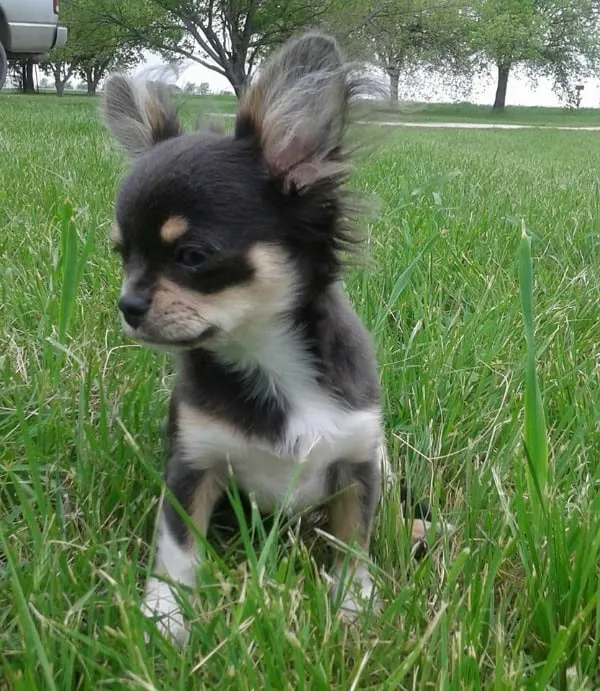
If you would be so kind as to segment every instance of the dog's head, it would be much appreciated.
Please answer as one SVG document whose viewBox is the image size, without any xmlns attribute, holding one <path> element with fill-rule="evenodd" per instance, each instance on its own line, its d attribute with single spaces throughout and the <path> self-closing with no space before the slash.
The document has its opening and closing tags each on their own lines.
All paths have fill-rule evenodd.
<svg viewBox="0 0 600 691">
<path fill-rule="evenodd" d="M 194 347 L 218 335 L 233 336 L 246 325 L 267 323 L 270 318 L 290 309 L 300 294 L 322 289 L 336 278 L 340 265 L 340 251 L 350 238 L 343 217 L 340 189 L 347 173 L 341 147 L 348 103 L 355 86 L 333 40 L 320 34 L 311 33 L 289 42 L 266 64 L 240 101 L 233 137 L 206 132 L 184 134 L 165 87 L 151 83 L 138 86 L 120 74 L 110 78 L 105 89 L 104 112 L 108 128 L 132 158 L 132 165 L 118 192 L 113 240 L 123 260 L 125 276 L 119 305 L 127 333 L 141 340 L 165 346 Z"/>
</svg>

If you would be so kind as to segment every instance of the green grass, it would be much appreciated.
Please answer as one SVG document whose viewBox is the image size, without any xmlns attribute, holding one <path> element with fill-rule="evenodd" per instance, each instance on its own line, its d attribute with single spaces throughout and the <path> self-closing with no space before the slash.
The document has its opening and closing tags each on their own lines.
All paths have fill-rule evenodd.
<svg viewBox="0 0 600 691">
<path fill-rule="evenodd" d="M 404 102 L 394 107 L 385 102 L 372 103 L 368 102 L 357 107 L 357 117 L 377 121 L 434 123 L 439 122 L 507 124 L 516 125 L 574 127 L 600 127 L 600 108 L 567 109 L 558 107 L 518 106 L 508 106 L 503 113 L 494 113 L 490 105 L 478 105 L 466 102 L 460 103 L 438 103 Z M 221 113 L 230 115 L 235 112 L 237 101 L 235 96 L 225 94 L 202 96 L 180 94 L 178 98 L 183 105 L 184 110 L 196 113 Z M 75 104 L 83 108 L 85 100 L 90 108 L 97 100 L 88 98 L 84 92 L 68 92 L 63 99 L 64 103 Z M 18 94 L 5 90 L 3 94 L 12 98 L 23 98 Z M 50 92 L 41 93 L 41 97 L 57 100 Z"/>
<path fill-rule="evenodd" d="M 477 105 L 469 103 L 420 103 L 401 103 L 396 109 L 383 104 L 374 109 L 367 109 L 367 114 L 375 120 L 418 122 L 491 123 L 499 124 L 528 125 L 540 127 L 549 126 L 575 127 L 580 126 L 600 126 L 600 109 L 584 108 L 578 110 L 554 107 L 541 107 L 509 106 L 502 112 L 494 113 L 490 105 Z"/>
<path fill-rule="evenodd" d="M 382 613 L 347 628 L 333 614 L 324 584 L 306 547 L 293 537 L 282 543 L 260 533 L 255 554 L 246 533 L 234 554 L 215 555 L 201 570 L 201 605 L 188 608 L 194 622 L 189 646 L 181 652 L 155 634 L 138 610 L 160 487 L 163 423 L 172 369 L 169 361 L 124 339 L 115 313 L 121 273 L 108 239 L 115 188 L 123 162 L 97 121 L 95 100 L 10 97 L 0 100 L 0 251 L 2 272 L 0 310 L 0 688 L 15 689 L 424 689 L 596 689 L 600 684 L 600 366 L 598 347 L 600 340 L 600 134 L 580 132 L 386 131 L 380 152 L 363 156 L 352 185 L 380 197 L 379 215 L 369 225 L 369 266 L 351 272 L 347 284 L 354 304 L 375 335 L 380 361 L 388 438 L 397 473 L 458 529 L 419 564 L 412 561 L 397 499 L 392 496 L 380 512 L 372 550 L 385 605 Z M 531 258 L 521 239 L 523 219 L 531 239 Z M 543 482 L 545 436 L 547 432 L 547 480 Z M 524 425 L 541 412 L 546 424 Z"/>
<path fill-rule="evenodd" d="M 380 102 L 376 104 L 368 103 L 358 106 L 357 116 L 366 119 L 378 121 L 419 122 L 429 123 L 442 122 L 469 123 L 483 123 L 531 125 L 539 127 L 550 126 L 572 127 L 585 126 L 600 126 L 600 109 L 594 108 L 571 109 L 554 107 L 538 107 L 510 106 L 500 113 L 493 113 L 491 106 L 466 103 L 437 103 L 403 102 L 395 107 Z M 192 96 L 180 96 L 181 100 L 188 106 L 204 112 L 225 113 L 234 113 L 237 101 L 234 96 L 218 95 L 202 97 Z"/>
<path fill-rule="evenodd" d="M 536 107 L 510 106 L 500 113 L 493 113 L 491 106 L 479 105 L 468 103 L 437 103 L 403 102 L 395 107 L 380 102 L 376 104 L 368 103 L 358 105 L 357 116 L 367 120 L 396 122 L 414 122 L 433 123 L 440 122 L 508 124 L 516 125 L 576 127 L 581 126 L 600 126 L 600 109 L 591 108 L 573 109 L 550 107 Z M 204 112 L 225 113 L 234 113 L 237 101 L 234 96 L 221 95 L 204 97 L 190 96 L 180 96 L 181 100 L 188 106 Z"/>
</svg>

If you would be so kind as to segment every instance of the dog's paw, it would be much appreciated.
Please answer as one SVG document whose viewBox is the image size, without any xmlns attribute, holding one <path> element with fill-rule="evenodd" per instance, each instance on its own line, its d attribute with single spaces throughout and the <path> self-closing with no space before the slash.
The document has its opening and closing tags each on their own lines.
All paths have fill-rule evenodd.
<svg viewBox="0 0 600 691">
<path fill-rule="evenodd" d="M 377 611 L 381 610 L 381 604 L 376 594 L 375 586 L 367 568 L 360 564 L 352 574 L 343 574 L 339 567 L 333 574 L 333 589 L 332 593 L 334 602 L 340 602 L 339 613 L 345 621 L 351 622 L 355 620 L 360 613 L 366 610 Z"/>
<path fill-rule="evenodd" d="M 148 582 L 146 595 L 142 607 L 142 612 L 145 616 L 154 620 L 158 629 L 163 636 L 170 639 L 180 646 L 186 645 L 189 635 L 183 616 L 172 589 L 167 583 L 152 577 Z"/>
<path fill-rule="evenodd" d="M 428 538 L 433 532 L 434 538 L 441 538 L 444 534 L 451 535 L 455 529 L 452 524 L 445 522 L 437 522 L 432 532 L 432 523 L 425 519 L 417 518 L 412 522 L 411 537 L 411 553 L 414 559 L 418 561 L 425 557 L 430 552 L 430 547 Z"/>
</svg>

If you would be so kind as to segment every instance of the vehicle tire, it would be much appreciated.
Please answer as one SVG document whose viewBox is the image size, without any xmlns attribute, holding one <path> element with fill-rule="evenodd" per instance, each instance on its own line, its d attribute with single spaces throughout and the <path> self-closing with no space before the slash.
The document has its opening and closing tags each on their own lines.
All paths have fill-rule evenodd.
<svg viewBox="0 0 600 691">
<path fill-rule="evenodd" d="M 7 73 L 8 64 L 7 57 L 5 50 L 1 42 L 0 43 L 0 90 L 3 87 L 6 79 Z"/>
</svg>

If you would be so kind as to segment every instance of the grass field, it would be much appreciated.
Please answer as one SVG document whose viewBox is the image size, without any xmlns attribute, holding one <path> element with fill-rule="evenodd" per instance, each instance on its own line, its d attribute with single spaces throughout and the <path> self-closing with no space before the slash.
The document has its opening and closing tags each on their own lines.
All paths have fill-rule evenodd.
<svg viewBox="0 0 600 691">
<path fill-rule="evenodd" d="M 436 103 L 402 102 L 397 106 L 390 106 L 387 102 L 365 103 L 359 107 L 357 117 L 376 121 L 421 122 L 428 123 L 443 122 L 466 123 L 487 123 L 536 126 L 537 127 L 553 126 L 570 127 L 600 126 L 600 108 L 589 108 L 573 109 L 550 107 L 508 106 L 502 113 L 494 113 L 490 105 L 477 105 L 470 103 Z M 237 102 L 235 96 L 225 94 L 201 96 L 183 94 L 178 97 L 186 109 L 191 109 L 200 113 L 221 113 L 229 115 L 234 114 Z M 83 106 L 83 102 L 88 101 L 88 106 L 96 102 L 81 92 L 70 92 L 64 97 L 63 102 L 77 103 Z M 41 94 L 44 98 L 56 99 L 49 91 Z"/>
<path fill-rule="evenodd" d="M 206 564 L 201 573 L 201 605 L 188 611 L 194 622 L 189 646 L 181 652 L 162 640 L 138 611 L 160 486 L 163 421 L 172 369 L 169 359 L 142 349 L 122 336 L 115 306 L 120 284 L 120 265 L 110 250 L 111 203 L 124 162 L 98 123 L 94 100 L 10 97 L 0 99 L 0 249 L 2 273 L 0 315 L 0 689 L 66 689 L 600 689 L 600 133 L 551 131 L 387 131 L 379 152 L 363 156 L 352 185 L 379 197 L 379 212 L 369 225 L 369 265 L 351 270 L 346 281 L 354 304 L 373 332 L 379 353 L 388 438 L 397 474 L 458 529 L 421 562 L 412 561 L 397 499 L 391 496 L 379 516 L 372 555 L 385 609 L 348 628 L 337 619 L 307 549 L 295 539 L 279 542 L 263 535 L 255 553 L 245 542 Z M 518 252 L 523 218 L 533 238 L 537 367 L 548 427 L 550 473 L 540 510 L 528 488 L 528 462 L 522 445 L 526 346 L 520 295 Z"/>
</svg>

